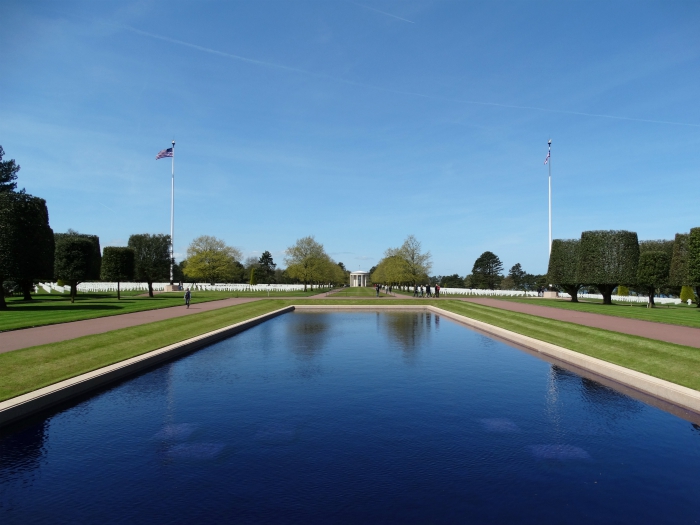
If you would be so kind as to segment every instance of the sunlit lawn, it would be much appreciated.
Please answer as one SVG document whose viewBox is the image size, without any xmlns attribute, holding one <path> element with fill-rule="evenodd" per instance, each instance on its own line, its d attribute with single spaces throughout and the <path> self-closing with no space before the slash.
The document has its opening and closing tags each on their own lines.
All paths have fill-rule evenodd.
<svg viewBox="0 0 700 525">
<path fill-rule="evenodd" d="M 591 301 L 587 300 L 574 303 L 568 300 L 533 298 L 529 299 L 514 297 L 499 297 L 498 299 L 507 301 L 566 309 L 614 316 L 700 328 L 700 309 L 693 305 L 658 305 L 654 308 L 647 308 L 645 304 L 616 303 L 612 305 L 603 305 L 601 301 Z"/>
<path fill-rule="evenodd" d="M 78 293 L 75 303 L 71 303 L 67 294 L 51 293 L 33 294 L 34 300 L 24 301 L 19 297 L 6 298 L 8 310 L 0 310 L 0 331 L 4 331 L 74 321 L 182 305 L 184 303 L 183 292 L 160 293 L 151 298 L 141 292 L 121 292 L 122 299 L 117 301 L 116 292 L 107 292 L 103 293 Z M 192 304 L 238 297 L 269 297 L 267 292 L 226 292 L 192 291 Z M 318 294 L 325 290 L 316 289 L 308 292 L 269 292 L 271 298 L 305 297 Z"/>
<path fill-rule="evenodd" d="M 337 299 L 317 300 L 300 300 L 259 301 L 109 332 L 0 354 L 0 400 L 5 399 L 159 348 L 295 303 L 338 305 L 343 304 L 378 305 L 376 301 L 364 299 L 348 300 Z M 700 390 L 700 349 L 693 348 L 504 310 L 456 300 L 438 301 L 429 299 L 419 304 L 431 304 L 500 327 L 695 389 Z M 417 304 L 413 299 L 395 300 L 388 299 L 380 304 Z"/>
</svg>

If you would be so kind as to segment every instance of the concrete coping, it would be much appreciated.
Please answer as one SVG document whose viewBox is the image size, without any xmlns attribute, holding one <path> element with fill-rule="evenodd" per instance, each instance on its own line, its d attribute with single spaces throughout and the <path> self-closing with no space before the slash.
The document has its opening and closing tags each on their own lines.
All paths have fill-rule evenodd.
<svg viewBox="0 0 700 525">
<path fill-rule="evenodd" d="M 221 340 L 275 317 L 295 310 L 308 311 L 368 310 L 397 311 L 427 311 L 437 314 L 526 350 L 574 368 L 576 373 L 592 374 L 592 379 L 602 378 L 607 385 L 637 397 L 633 393 L 641 394 L 642 400 L 694 422 L 700 422 L 700 392 L 695 390 L 567 349 L 482 322 L 431 305 L 417 304 L 413 305 L 293 305 L 158 349 L 39 389 L 7 400 L 0 403 L 0 427 L 4 426 L 85 394 Z"/>
</svg>

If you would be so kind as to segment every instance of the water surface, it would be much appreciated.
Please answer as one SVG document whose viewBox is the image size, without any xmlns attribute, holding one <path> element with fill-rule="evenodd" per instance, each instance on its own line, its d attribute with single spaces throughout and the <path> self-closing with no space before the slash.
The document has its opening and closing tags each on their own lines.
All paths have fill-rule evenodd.
<svg viewBox="0 0 700 525">
<path fill-rule="evenodd" d="M 285 315 L 0 434 L 0 524 L 45 523 L 551 523 L 697 523 L 700 513 L 700 429 L 687 421 L 431 313 L 397 312 L 297 312 Z"/>
</svg>

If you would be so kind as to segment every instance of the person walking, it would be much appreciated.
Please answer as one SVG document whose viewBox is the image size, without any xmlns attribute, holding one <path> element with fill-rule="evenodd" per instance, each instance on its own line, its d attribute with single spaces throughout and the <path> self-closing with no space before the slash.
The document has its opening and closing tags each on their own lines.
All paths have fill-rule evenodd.
<svg viewBox="0 0 700 525">
<path fill-rule="evenodd" d="M 186 308 L 189 308 L 190 304 L 191 297 L 191 293 L 189 288 L 187 288 L 185 293 L 184 296 Z"/>
<path fill-rule="evenodd" d="M 380 291 L 380 285 L 378 282 L 375 286 L 376 293 L 376 297 L 379 297 Z"/>
<path fill-rule="evenodd" d="M 418 297 L 418 286 L 414 284 L 414 290 L 413 297 Z"/>
<path fill-rule="evenodd" d="M 440 285 L 438 284 L 436 284 L 435 287 L 435 297 L 438 298 L 439 298 L 440 289 Z"/>
<path fill-rule="evenodd" d="M 428 283 L 426 286 L 426 296 L 428 297 L 432 297 L 431 288 L 430 284 Z"/>
</svg>

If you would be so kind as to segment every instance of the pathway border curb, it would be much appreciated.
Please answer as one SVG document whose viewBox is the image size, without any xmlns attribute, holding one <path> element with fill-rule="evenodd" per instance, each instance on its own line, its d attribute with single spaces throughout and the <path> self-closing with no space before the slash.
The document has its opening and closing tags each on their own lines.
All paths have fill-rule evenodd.
<svg viewBox="0 0 700 525">
<path fill-rule="evenodd" d="M 678 407 L 700 414 L 700 391 L 695 390 L 555 345 L 430 305 L 423 304 L 407 305 L 302 305 L 289 306 L 128 359 L 7 400 L 0 403 L 0 427 L 10 424 L 49 408 L 165 362 L 241 332 L 282 314 L 295 311 L 352 310 L 406 310 L 432 312 L 479 331 L 555 359 Z"/>
<path fill-rule="evenodd" d="M 231 336 L 270 319 L 294 310 L 292 305 L 283 308 L 164 347 L 87 373 L 76 376 L 22 395 L 0 402 L 0 427 L 7 425 L 111 383 L 121 380 L 167 361 Z"/>
</svg>

